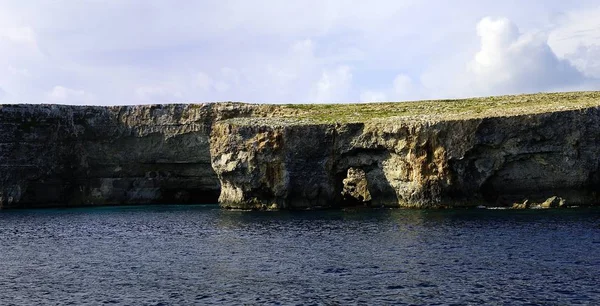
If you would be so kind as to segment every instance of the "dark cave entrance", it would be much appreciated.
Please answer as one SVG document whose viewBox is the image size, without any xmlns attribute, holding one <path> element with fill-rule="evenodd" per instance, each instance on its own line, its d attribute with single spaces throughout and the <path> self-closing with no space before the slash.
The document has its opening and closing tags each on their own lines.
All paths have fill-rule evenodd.
<svg viewBox="0 0 600 306">
<path fill-rule="evenodd" d="M 186 189 L 167 189 L 161 191 L 161 198 L 157 202 L 165 204 L 171 204 L 175 203 L 180 204 L 217 204 L 220 193 L 220 188 L 216 190 L 212 189 L 210 190 L 198 188 L 190 188 Z"/>
<path fill-rule="evenodd" d="M 483 198 L 484 202 L 496 204 L 497 203 L 499 198 L 499 194 L 490 179 L 489 179 L 482 184 L 480 188 L 480 193 Z"/>
</svg>

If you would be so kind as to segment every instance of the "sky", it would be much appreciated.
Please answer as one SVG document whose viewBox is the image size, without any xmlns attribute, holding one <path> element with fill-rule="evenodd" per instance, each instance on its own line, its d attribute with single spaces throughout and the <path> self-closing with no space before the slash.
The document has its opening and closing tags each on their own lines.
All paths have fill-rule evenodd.
<svg viewBox="0 0 600 306">
<path fill-rule="evenodd" d="M 301 103 L 398 101 L 576 90 L 600 90 L 600 3 L 596 0 L 503 0 L 359 0 L 213 0 L 181 1 L 163 0 L 0 0 L 0 103 L 48 103 L 90 105 L 111 105 L 190 102 L 236 101 L 266 103 Z"/>
</svg>

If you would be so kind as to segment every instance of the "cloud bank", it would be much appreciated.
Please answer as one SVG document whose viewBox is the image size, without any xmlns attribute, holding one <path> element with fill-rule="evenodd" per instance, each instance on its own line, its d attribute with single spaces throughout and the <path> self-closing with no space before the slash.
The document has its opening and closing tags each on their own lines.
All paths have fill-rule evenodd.
<svg viewBox="0 0 600 306">
<path fill-rule="evenodd" d="M 274 103 L 307 102 L 347 102 L 390 101 L 570 90 L 600 90 L 600 8 L 595 1 L 582 0 L 574 4 L 556 0 L 520 2 L 508 2 L 463 0 L 459 6 L 446 1 L 378 0 L 371 3 L 349 3 L 344 0 L 305 1 L 291 3 L 267 0 L 172 3 L 157 1 L 61 1 L 30 3 L 9 0 L 0 2 L 0 103 L 121 104 L 220 101 L 240 101 Z"/>
<path fill-rule="evenodd" d="M 453 74 L 439 70 L 447 67 L 436 68 L 425 72 L 417 82 L 408 76 L 401 74 L 395 77 L 387 94 L 383 92 L 377 94 L 382 97 L 389 96 L 399 100 L 433 98 L 477 96 L 576 90 L 600 90 L 600 83 L 594 70 L 600 65 L 600 57 L 594 57 L 593 53 L 600 51 L 598 46 L 578 48 L 579 54 L 571 53 L 565 58 L 559 58 L 548 43 L 548 35 L 542 32 L 534 32 L 522 33 L 516 25 L 507 18 L 484 17 L 476 26 L 476 31 L 480 44 L 478 49 L 464 65 L 464 69 L 456 69 Z"/>
</svg>

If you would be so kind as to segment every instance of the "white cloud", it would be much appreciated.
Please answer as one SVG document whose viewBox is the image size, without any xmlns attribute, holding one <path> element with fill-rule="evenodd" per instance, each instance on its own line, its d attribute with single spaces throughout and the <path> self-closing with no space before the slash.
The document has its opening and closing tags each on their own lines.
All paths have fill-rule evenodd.
<svg viewBox="0 0 600 306">
<path fill-rule="evenodd" d="M 32 80 L 33 73 L 30 67 L 39 67 L 45 59 L 45 57 L 38 48 L 35 31 L 29 26 L 5 26 L 0 20 L 0 83 L 4 89 L 4 94 L 1 101 L 8 103 L 35 102 L 41 102 L 40 98 L 43 96 L 43 90 L 33 85 Z M 32 99 L 31 96 L 36 96 L 36 99 Z"/>
<path fill-rule="evenodd" d="M 23 77 L 27 78 L 31 77 L 31 73 L 27 70 L 29 69 L 22 68 L 22 69 L 17 68 L 12 65 L 9 65 L 7 68 L 8 72 L 14 75 L 19 77 Z"/>
<path fill-rule="evenodd" d="M 387 96 L 384 92 L 376 91 L 365 91 L 360 94 L 360 101 L 363 102 L 380 102 L 387 101 Z"/>
<path fill-rule="evenodd" d="M 484 0 L 464 0 L 458 5 L 442 0 L 377 0 L 349 5 L 347 0 L 314 0 L 283 2 L 271 0 L 192 1 L 179 5 L 141 0 L 123 1 L 47 1 L 33 4 L 25 1 L 7 0 L 0 3 L 0 84 L 9 94 L 3 100 L 39 102 L 47 99 L 47 89 L 59 84 L 66 88 L 85 88 L 85 94 L 93 92 L 95 100 L 109 104 L 188 101 L 309 102 L 357 101 L 369 96 L 394 100 L 406 100 L 568 89 L 593 88 L 598 74 L 597 47 L 600 43 L 600 10 L 596 0 L 566 1 L 558 0 L 511 2 Z M 509 19 L 489 19 L 479 25 L 479 40 L 473 26 L 485 15 L 505 16 Z M 536 34 L 536 29 L 549 33 L 550 50 L 544 33 Z M 569 65 L 565 59 L 584 72 L 585 76 Z"/>
<path fill-rule="evenodd" d="M 203 91 L 210 91 L 213 85 L 213 81 L 211 77 L 205 73 L 201 72 L 200 72 L 196 74 L 195 81 L 195 85 Z"/>
<path fill-rule="evenodd" d="M 600 45 L 587 45 L 589 46 L 580 45 L 574 52 L 566 54 L 565 56 L 576 68 L 582 72 L 588 77 L 596 78 L 600 78 Z"/>
<path fill-rule="evenodd" d="M 25 26 L 27 27 L 12 27 L 0 28 L 0 40 L 7 40 L 16 43 L 26 44 L 30 44 L 35 45 L 36 43 L 35 34 L 31 27 Z"/>
<path fill-rule="evenodd" d="M 600 6 L 593 9 L 575 10 L 567 13 L 558 18 L 557 25 L 550 33 L 548 43 L 556 54 L 567 59 L 579 70 L 589 77 L 600 78 Z"/>
<path fill-rule="evenodd" d="M 0 26 L 0 63 L 5 62 L 13 66 L 18 65 L 24 62 L 28 62 L 33 59 L 38 60 L 43 56 L 40 50 L 39 50 L 35 31 L 30 26 L 4 27 Z"/>
<path fill-rule="evenodd" d="M 239 86 L 241 82 L 241 74 L 237 70 L 227 67 L 223 67 L 220 72 L 220 78 L 216 79 L 211 78 L 208 74 L 201 72 L 197 73 L 195 79 L 195 85 L 205 94 L 211 92 L 225 93 L 231 89 L 231 88 Z"/>
<path fill-rule="evenodd" d="M 220 93 L 225 93 L 229 91 L 233 88 L 239 89 L 242 81 L 242 74 L 237 70 L 229 67 L 225 67 L 220 69 L 220 76 L 221 78 L 213 83 L 213 86 L 216 91 Z"/>
<path fill-rule="evenodd" d="M 135 89 L 135 96 L 139 102 L 144 103 L 154 104 L 167 103 L 172 103 L 176 102 L 181 101 L 182 97 L 182 93 L 176 89 L 172 86 L 166 85 L 159 85 L 155 86 L 141 86 Z"/>
<path fill-rule="evenodd" d="M 546 33 L 533 31 L 522 33 L 516 25 L 507 18 L 495 18 L 487 17 L 480 20 L 475 29 L 480 42 L 479 48 L 471 57 L 458 64 L 448 61 L 445 65 L 434 66 L 422 73 L 417 83 L 409 75 L 401 74 L 396 76 L 386 93 L 395 100 L 404 100 L 438 98 L 449 98 L 473 96 L 524 93 L 547 91 L 586 90 L 600 89 L 600 82 L 590 78 L 600 76 L 600 65 L 596 59 L 600 53 L 600 48 L 579 48 L 576 53 L 566 56 L 574 62 L 557 56 L 549 46 Z M 589 72 L 585 75 L 575 67 L 583 67 Z"/>
<path fill-rule="evenodd" d="M 263 101 L 268 100 L 281 102 L 289 99 L 291 95 L 298 95 L 293 99 L 302 101 L 309 98 L 306 93 L 309 91 L 309 87 L 320 77 L 320 73 L 323 69 L 322 64 L 315 54 L 317 46 L 315 42 L 310 39 L 303 39 L 293 42 L 281 55 L 266 59 L 266 67 L 252 67 L 253 72 L 247 73 L 252 75 L 247 77 L 256 89 L 263 91 L 270 91 L 265 96 L 271 96 L 270 99 L 263 99 Z"/>
<path fill-rule="evenodd" d="M 285 102 L 324 102 L 341 101 L 351 98 L 348 94 L 352 79 L 351 67 L 347 65 L 333 65 L 327 68 L 326 61 L 316 55 L 318 47 L 312 39 L 301 39 L 292 42 L 278 54 L 267 56 L 263 54 L 249 56 L 248 61 L 195 74 L 194 79 L 195 86 L 202 91 L 196 96 L 212 96 L 221 101 L 226 100 L 237 100 L 268 103 Z M 183 87 L 182 92 L 186 91 Z"/>
<path fill-rule="evenodd" d="M 222 68 L 221 69 L 221 74 L 224 79 L 227 80 L 233 84 L 237 85 L 240 84 L 241 79 L 241 75 L 240 72 L 235 69 L 228 67 L 224 67 Z"/>
<path fill-rule="evenodd" d="M 415 89 L 415 85 L 411 77 L 405 74 L 400 74 L 395 77 L 393 83 L 393 87 L 394 95 L 395 99 L 409 99 L 416 96 Z"/>
<path fill-rule="evenodd" d="M 79 90 L 68 88 L 61 86 L 56 86 L 46 95 L 48 102 L 52 103 L 63 104 L 83 105 L 90 104 L 94 104 L 95 100 L 92 94 L 87 93 L 83 90 Z"/>
<path fill-rule="evenodd" d="M 566 12 L 557 18 L 556 23 L 549 36 L 548 42 L 554 51 L 558 56 L 563 57 L 569 53 L 573 53 L 581 46 L 587 46 L 600 45 L 600 7 L 596 3 L 596 8 L 577 9 Z"/>
<path fill-rule="evenodd" d="M 218 81 L 214 83 L 214 88 L 217 92 L 222 93 L 229 91 L 231 87 L 230 86 L 229 84 L 223 81 Z"/>
<path fill-rule="evenodd" d="M 347 102 L 348 92 L 352 79 L 352 75 L 350 67 L 346 66 L 339 66 L 332 70 L 324 70 L 321 77 L 315 86 L 312 102 L 323 103 L 343 102 Z"/>
<path fill-rule="evenodd" d="M 567 61 L 557 57 L 547 43 L 547 36 L 542 33 L 520 33 L 516 25 L 506 18 L 494 18 L 486 17 L 477 24 L 477 32 L 481 42 L 480 50 L 469 64 L 470 82 L 474 87 L 474 92 L 487 95 L 492 94 L 532 92 L 554 90 L 580 84 L 583 80 L 582 74 Z"/>
</svg>

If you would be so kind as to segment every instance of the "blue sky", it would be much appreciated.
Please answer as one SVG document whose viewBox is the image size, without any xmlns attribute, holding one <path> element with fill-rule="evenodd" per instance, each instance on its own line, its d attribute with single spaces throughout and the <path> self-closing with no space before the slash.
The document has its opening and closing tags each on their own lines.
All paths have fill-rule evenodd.
<svg viewBox="0 0 600 306">
<path fill-rule="evenodd" d="M 453 1 L 379 0 L 363 1 L 341 0 L 253 0 L 186 1 L 118 0 L 44 1 L 0 0 L 0 103 L 48 103 L 109 105 L 184 102 L 233 101 L 275 103 L 301 103 L 391 101 L 574 90 L 600 90 L 600 4 L 596 1 L 517 1 L 457 0 Z"/>
</svg>

